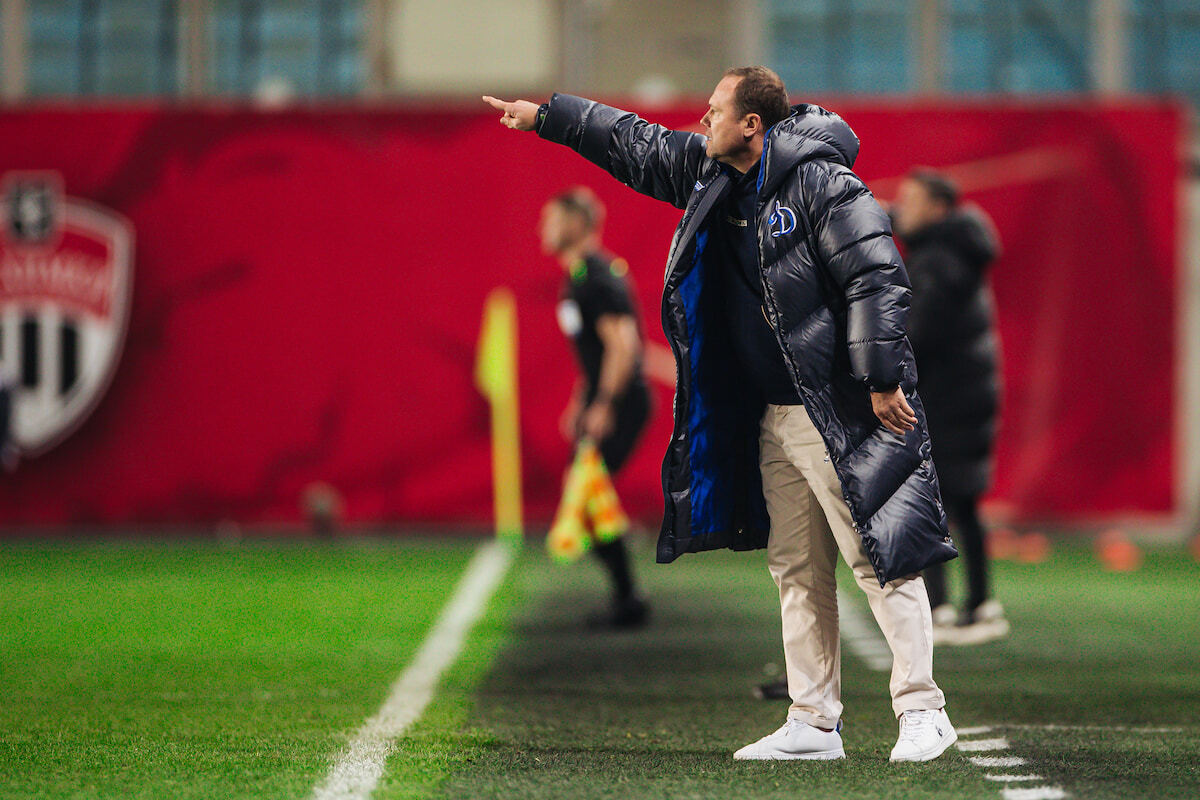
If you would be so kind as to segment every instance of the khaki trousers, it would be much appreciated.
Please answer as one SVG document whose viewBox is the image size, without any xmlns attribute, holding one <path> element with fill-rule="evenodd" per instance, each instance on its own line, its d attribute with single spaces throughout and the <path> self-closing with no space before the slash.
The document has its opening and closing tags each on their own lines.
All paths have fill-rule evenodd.
<svg viewBox="0 0 1200 800">
<path fill-rule="evenodd" d="M 770 520 L 768 567 L 779 589 L 787 679 L 792 705 L 788 716 L 822 728 L 834 728 L 843 709 L 840 697 L 840 646 L 835 571 L 838 550 L 851 568 L 857 585 L 867 594 L 869 604 L 894 657 L 890 683 L 893 709 L 898 717 L 903 711 L 942 708 L 946 702 L 932 675 L 932 623 L 926 588 L 919 574 L 896 580 L 881 588 L 856 529 L 822 440 L 803 406 L 768 405 L 760 426 L 760 462 L 763 488 Z"/>
</svg>

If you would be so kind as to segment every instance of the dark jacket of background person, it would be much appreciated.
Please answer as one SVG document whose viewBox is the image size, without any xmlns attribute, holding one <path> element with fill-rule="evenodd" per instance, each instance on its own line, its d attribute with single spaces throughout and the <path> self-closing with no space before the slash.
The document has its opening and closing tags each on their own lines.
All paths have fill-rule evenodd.
<svg viewBox="0 0 1200 800">
<path fill-rule="evenodd" d="M 757 228 L 765 310 L 798 391 L 829 452 L 858 531 L 881 583 L 906 576 L 957 555 L 948 535 L 920 399 L 915 394 L 917 374 L 904 326 L 911 290 L 885 214 L 850 168 L 858 152 L 858 139 L 840 116 L 804 103 L 766 135 L 759 171 Z M 658 545 L 658 562 L 670 562 L 683 553 L 721 548 L 750 549 L 766 546 L 769 529 L 758 464 L 758 435 L 764 401 L 747 390 L 725 331 L 721 281 L 704 279 L 705 270 L 725 267 L 703 259 L 710 214 L 730 188 L 731 180 L 719 164 L 705 155 L 705 137 L 651 124 L 633 114 L 573 96 L 556 94 L 537 133 L 542 137 L 571 147 L 631 188 L 685 210 L 668 255 L 662 310 L 663 327 L 678 364 L 674 432 L 663 463 L 665 514 Z M 901 385 L 919 419 L 916 429 L 903 437 L 886 431 L 873 413 L 868 388 L 885 389 Z"/>
<path fill-rule="evenodd" d="M 13 398 L 12 386 L 4 370 L 0 369 L 0 467 L 7 471 L 12 471 L 16 469 L 18 462 L 18 451 L 11 439 L 12 432 Z"/>
<path fill-rule="evenodd" d="M 987 274 L 1000 249 L 991 223 L 978 210 L 968 207 L 954 210 L 945 219 L 931 224 L 905 238 L 906 262 L 914 293 L 907 328 L 920 372 L 920 393 L 924 402 L 933 446 L 933 457 L 946 496 L 980 496 L 988 490 L 992 475 L 992 454 L 1000 395 L 999 344 L 995 329 L 994 301 Z"/>
</svg>

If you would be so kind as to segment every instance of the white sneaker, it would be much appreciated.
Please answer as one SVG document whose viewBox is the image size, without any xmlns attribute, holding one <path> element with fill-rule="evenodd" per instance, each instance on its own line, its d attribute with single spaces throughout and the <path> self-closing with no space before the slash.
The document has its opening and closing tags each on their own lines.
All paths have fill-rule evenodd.
<svg viewBox="0 0 1200 800">
<path fill-rule="evenodd" d="M 965 612 L 956 624 L 940 626 L 935 622 L 933 629 L 933 644 L 937 646 L 941 645 L 966 646 L 983 644 L 1005 638 L 1009 634 L 1010 626 L 1004 615 L 1004 609 L 997 600 L 988 600 L 969 613 Z"/>
<path fill-rule="evenodd" d="M 944 709 L 936 710 L 916 710 L 903 712 L 900 718 L 899 738 L 889 757 L 891 762 L 926 761 L 935 759 L 957 740 L 957 735 Z"/>
<path fill-rule="evenodd" d="M 944 603 L 931 610 L 932 621 L 934 628 L 945 627 L 950 627 L 956 624 L 958 616 L 958 611 L 954 606 L 948 603 Z"/>
<path fill-rule="evenodd" d="M 933 608 L 931 613 L 933 625 L 932 629 L 933 643 L 936 646 L 956 643 L 958 612 L 954 606 L 946 603 Z"/>
<path fill-rule="evenodd" d="M 780 729 L 736 751 L 733 756 L 735 760 L 828 760 L 841 759 L 845 757 L 839 730 L 825 731 L 797 719 L 790 718 Z"/>
<path fill-rule="evenodd" d="M 962 646 L 983 644 L 1005 638 L 1009 634 L 1010 626 L 1004 615 L 1004 610 L 1001 604 L 994 600 L 988 600 L 976 608 L 972 613 L 964 614 L 963 624 L 957 626 L 942 638 L 942 643 Z M 935 629 L 934 643 L 939 644 L 938 634 Z"/>
<path fill-rule="evenodd" d="M 1004 638 L 1008 635 L 1010 628 L 1002 606 L 998 601 L 992 599 L 986 601 L 975 609 L 972 623 L 965 628 L 963 640 L 965 644 L 980 644 Z"/>
</svg>

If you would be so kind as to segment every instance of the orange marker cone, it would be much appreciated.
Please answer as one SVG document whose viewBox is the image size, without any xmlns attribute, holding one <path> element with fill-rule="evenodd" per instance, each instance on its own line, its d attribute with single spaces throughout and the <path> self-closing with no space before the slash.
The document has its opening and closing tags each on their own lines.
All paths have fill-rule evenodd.
<svg viewBox="0 0 1200 800">
<path fill-rule="evenodd" d="M 1128 572 L 1136 570 L 1141 566 L 1143 558 L 1141 549 L 1126 537 L 1123 531 L 1114 528 L 1103 532 L 1097 537 L 1094 543 L 1097 556 L 1107 570 L 1119 572 Z"/>
<path fill-rule="evenodd" d="M 1048 538 L 1041 532 L 1029 532 L 1022 536 L 1016 541 L 1015 554 L 1016 560 L 1022 563 L 1031 564 L 1043 563 L 1048 559 L 1051 549 Z"/>
<path fill-rule="evenodd" d="M 990 559 L 1010 559 L 1015 556 L 1018 536 L 1016 532 L 1010 528 L 1002 527 L 987 532 L 986 547 Z"/>
</svg>

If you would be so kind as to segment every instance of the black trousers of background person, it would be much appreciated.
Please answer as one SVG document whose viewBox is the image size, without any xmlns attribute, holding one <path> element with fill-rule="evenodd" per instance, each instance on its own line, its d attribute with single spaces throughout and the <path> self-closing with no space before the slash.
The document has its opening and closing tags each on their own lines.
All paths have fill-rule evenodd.
<svg viewBox="0 0 1200 800">
<path fill-rule="evenodd" d="M 12 398 L 10 389 L 0 378 L 0 453 L 7 444 L 9 438 L 12 404 Z"/>
<path fill-rule="evenodd" d="M 648 389 L 642 380 L 636 379 L 616 404 L 614 429 L 598 446 L 610 475 L 614 477 L 632 453 L 648 421 L 651 408 L 651 399 Z M 620 537 L 609 543 L 596 543 L 593 552 L 610 576 L 613 587 L 615 601 L 619 604 L 635 596 L 634 582 L 624 538 Z"/>
<path fill-rule="evenodd" d="M 985 546 L 985 533 L 978 515 L 979 495 L 967 495 L 963 496 L 943 495 L 943 501 L 953 534 L 965 562 L 968 595 L 965 609 L 972 612 L 989 598 L 987 556 Z M 923 571 L 931 607 L 935 608 L 947 602 L 947 597 L 944 565 L 938 564 Z"/>
</svg>

